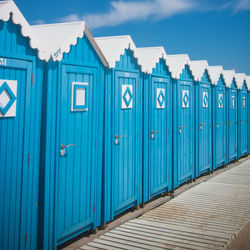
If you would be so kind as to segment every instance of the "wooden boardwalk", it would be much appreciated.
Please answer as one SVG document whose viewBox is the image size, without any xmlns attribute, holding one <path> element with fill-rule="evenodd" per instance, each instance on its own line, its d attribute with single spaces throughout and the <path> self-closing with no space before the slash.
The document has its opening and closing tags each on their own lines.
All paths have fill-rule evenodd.
<svg viewBox="0 0 250 250">
<path fill-rule="evenodd" d="M 192 188 L 166 203 L 150 211 L 135 219 L 130 220 L 81 247 L 81 249 L 224 249 L 237 234 L 247 223 L 250 219 L 250 159 L 237 166 L 215 177 Z"/>
</svg>

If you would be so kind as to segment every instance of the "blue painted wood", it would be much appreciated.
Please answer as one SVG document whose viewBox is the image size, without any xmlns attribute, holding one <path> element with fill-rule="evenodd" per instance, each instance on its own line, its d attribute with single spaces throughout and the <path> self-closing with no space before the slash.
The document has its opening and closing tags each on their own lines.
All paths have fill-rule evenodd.
<svg viewBox="0 0 250 250">
<path fill-rule="evenodd" d="M 226 164 L 226 110 L 226 104 L 227 106 L 226 97 L 226 90 L 224 81 L 222 77 L 222 76 L 218 79 L 217 85 L 213 86 L 212 90 L 213 92 L 213 125 L 212 123 L 213 129 L 213 169 L 217 169 L 218 167 L 223 165 Z"/>
<path fill-rule="evenodd" d="M 87 230 L 98 227 L 101 223 L 101 201 L 103 138 L 104 100 L 104 67 L 86 36 L 77 40 L 76 46 L 71 46 L 70 53 L 64 54 L 62 62 L 54 62 L 50 61 L 45 75 L 45 88 L 43 102 L 43 110 L 41 164 L 40 199 L 41 203 L 39 227 L 39 249 L 53 249 L 58 245 L 74 237 Z M 88 82 L 87 101 L 88 110 L 73 112 L 71 110 L 71 92 L 72 82 Z M 71 143 L 75 145 L 67 149 L 67 157 L 60 157 L 60 145 L 63 144 L 67 145 Z"/>
<path fill-rule="evenodd" d="M 248 141 L 248 154 L 250 154 L 250 91 L 248 91 L 248 98 L 247 102 L 248 106 L 248 122 L 247 120 L 248 127 L 248 131 L 247 135 Z"/>
<path fill-rule="evenodd" d="M 152 75 L 144 74 L 144 80 L 143 84 L 144 88 L 144 104 L 143 119 L 144 125 L 143 134 L 143 146 L 144 150 L 143 155 L 143 202 L 146 202 L 155 196 L 163 192 L 172 190 L 172 87 L 170 74 L 162 58 L 153 69 Z M 165 89 L 164 100 L 162 104 L 165 108 L 157 108 L 158 97 L 157 94 L 157 89 Z"/>
<path fill-rule="evenodd" d="M 201 80 L 201 81 L 196 83 L 195 88 L 195 111 L 196 109 L 195 116 L 195 148 L 196 152 L 195 153 L 196 165 L 195 163 L 196 177 L 197 177 L 206 172 L 212 170 L 212 100 L 211 81 L 209 78 L 207 71 L 205 71 Z"/>
<path fill-rule="evenodd" d="M 107 70 L 105 88 L 105 143 L 104 166 L 104 180 L 103 185 L 104 192 L 103 197 L 103 217 L 102 221 L 105 223 L 113 219 L 114 216 L 135 205 L 141 203 L 142 199 L 141 195 L 142 191 L 142 82 L 140 70 L 131 50 L 125 50 L 125 54 L 121 56 L 114 69 Z M 133 88 L 132 93 L 132 107 L 127 109 L 122 109 L 122 85 L 129 85 Z M 124 136 L 118 139 L 119 143 L 115 145 L 115 135 Z"/>
<path fill-rule="evenodd" d="M 227 163 L 229 163 L 232 161 L 237 159 L 237 140 L 238 142 L 237 135 L 237 122 L 238 124 L 237 115 L 237 106 L 238 101 L 237 94 L 237 90 L 235 80 L 233 80 L 231 85 L 230 88 L 226 88 L 227 102 Z"/>
<path fill-rule="evenodd" d="M 238 158 L 240 158 L 246 155 L 247 153 L 247 109 L 247 90 L 245 82 L 243 83 L 242 89 L 238 90 Z"/>
<path fill-rule="evenodd" d="M 31 49 L 29 45 L 29 39 L 22 37 L 20 30 L 20 26 L 14 24 L 10 21 L 4 22 L 0 21 L 0 58 L 6 59 L 6 65 L 0 65 L 0 79 L 17 80 L 16 117 L 0 117 L 0 139 L 1 143 L 0 148 L 0 218 L 0 249 L 37 249 L 38 201 L 39 165 L 40 141 L 41 107 L 43 72 L 43 63 L 37 59 L 37 51 Z M 30 161 L 27 160 L 30 153 Z"/>
<path fill-rule="evenodd" d="M 188 66 L 186 66 L 183 70 L 179 80 L 174 80 L 173 93 L 173 147 L 174 145 L 173 154 L 173 167 L 174 171 L 173 180 L 173 187 L 176 188 L 182 183 L 187 181 L 195 177 L 194 156 L 195 151 L 194 144 L 195 135 L 194 132 L 194 118 L 195 120 L 194 111 L 194 81 Z M 183 100 L 187 91 L 188 95 L 185 99 L 185 103 L 188 104 L 188 107 L 183 106 Z"/>
</svg>

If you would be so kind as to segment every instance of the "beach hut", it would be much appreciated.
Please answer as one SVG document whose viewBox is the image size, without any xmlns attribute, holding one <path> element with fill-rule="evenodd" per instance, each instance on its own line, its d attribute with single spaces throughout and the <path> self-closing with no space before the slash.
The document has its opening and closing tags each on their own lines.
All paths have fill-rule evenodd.
<svg viewBox="0 0 250 250">
<path fill-rule="evenodd" d="M 238 158 L 240 158 L 246 155 L 248 150 L 247 149 L 247 114 L 248 116 L 247 109 L 247 86 L 245 80 L 245 74 L 237 73 L 239 74 L 235 74 L 235 79 L 237 88 L 238 96 Z"/>
<path fill-rule="evenodd" d="M 195 117 L 194 102 L 194 77 L 190 69 L 190 60 L 188 55 L 184 54 L 177 55 L 167 55 L 167 65 L 169 66 L 169 70 L 173 79 L 173 187 L 174 189 L 178 187 L 183 183 L 195 178 L 195 163 L 194 159 L 195 147 L 194 143 L 195 135 L 195 126 L 194 121 Z"/>
<path fill-rule="evenodd" d="M 248 106 L 248 127 L 247 131 L 248 131 L 247 135 L 248 141 L 248 154 L 250 154 L 250 100 L 249 102 L 250 98 L 250 76 L 246 76 L 246 81 L 248 92 L 248 104 L 247 102 Z"/>
<path fill-rule="evenodd" d="M 37 232 L 38 210 L 39 205 L 38 200 L 39 168 L 41 114 L 43 81 L 43 69 L 44 65 L 42 61 L 48 59 L 46 53 L 41 49 L 40 42 L 35 35 L 24 17 L 13 1 L 1 1 L 0 4 L 0 143 L 0 249 L 37 249 Z"/>
<path fill-rule="evenodd" d="M 103 223 L 110 221 L 117 215 L 128 209 L 139 205 L 142 201 L 142 111 L 143 107 L 142 102 L 142 76 L 141 69 L 134 54 L 136 48 L 130 36 L 116 36 L 114 37 L 105 37 L 95 38 L 97 43 L 109 64 L 109 68 L 106 72 L 105 87 L 105 123 L 104 164 L 103 177 L 104 181 L 103 188 Z"/>
<path fill-rule="evenodd" d="M 166 53 L 163 47 L 150 47 L 146 48 L 137 48 L 135 53 L 139 64 L 142 65 L 143 77 L 143 120 L 144 124 L 143 135 L 143 203 L 149 200 L 153 197 L 161 193 L 170 191 L 172 188 L 172 91 L 171 76 L 166 63 Z"/>
<path fill-rule="evenodd" d="M 237 145 L 238 141 L 237 136 L 237 127 L 238 122 L 237 107 L 238 106 L 237 89 L 235 79 L 235 71 L 233 70 L 223 70 L 223 77 L 225 80 L 227 86 L 229 86 L 230 87 L 226 88 L 227 104 L 227 120 L 226 118 L 227 124 L 227 163 L 229 163 L 237 159 Z"/>
<path fill-rule="evenodd" d="M 108 64 L 84 22 L 74 22 L 72 23 L 61 23 L 32 26 L 33 30 L 48 50 L 50 60 L 46 67 L 43 98 L 42 129 L 41 153 L 39 223 L 39 249 L 52 249 L 72 238 L 88 230 L 97 228 L 101 223 L 102 170 L 104 97 L 104 67 Z"/>
<path fill-rule="evenodd" d="M 222 72 L 216 84 L 212 86 L 212 94 L 213 98 L 212 101 L 213 112 L 212 110 L 213 116 L 213 120 L 212 125 L 213 135 L 212 133 L 213 139 L 213 170 L 217 169 L 218 167 L 223 166 L 226 164 L 226 154 L 227 150 L 226 141 L 226 104 L 227 106 L 226 97 L 226 85 Z"/>
<path fill-rule="evenodd" d="M 190 60 L 190 68 L 194 77 L 195 83 L 196 81 L 195 88 L 195 147 L 195 172 L 195 176 L 198 177 L 202 174 L 208 172 L 212 170 L 212 115 L 212 96 L 210 75 L 208 73 L 208 64 L 206 60 L 200 60 L 194 61 Z"/>
</svg>

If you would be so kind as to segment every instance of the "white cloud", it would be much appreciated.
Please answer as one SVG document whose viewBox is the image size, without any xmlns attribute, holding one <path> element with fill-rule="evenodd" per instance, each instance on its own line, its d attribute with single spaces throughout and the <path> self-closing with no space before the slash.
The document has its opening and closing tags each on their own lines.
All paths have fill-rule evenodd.
<svg viewBox="0 0 250 250">
<path fill-rule="evenodd" d="M 40 25 L 46 23 L 42 20 L 38 19 L 38 20 L 31 21 L 31 24 L 34 25 Z"/>
<path fill-rule="evenodd" d="M 219 10 L 231 9 L 234 12 L 232 13 L 237 13 L 241 11 L 243 11 L 250 10 L 250 0 L 234 0 L 227 2 L 220 7 Z"/>
<path fill-rule="evenodd" d="M 122 0 L 120 1 L 112 1 L 110 8 L 106 13 L 99 13 L 83 15 L 72 14 L 61 19 L 60 21 L 68 22 L 69 21 L 76 21 L 85 20 L 87 24 L 90 28 L 94 28 L 106 26 L 113 26 L 121 24 L 127 22 L 135 20 L 146 20 L 150 18 L 166 18 L 176 14 L 193 10 L 198 6 L 194 0 L 158 0 L 130 1 L 126 1 Z"/>
</svg>

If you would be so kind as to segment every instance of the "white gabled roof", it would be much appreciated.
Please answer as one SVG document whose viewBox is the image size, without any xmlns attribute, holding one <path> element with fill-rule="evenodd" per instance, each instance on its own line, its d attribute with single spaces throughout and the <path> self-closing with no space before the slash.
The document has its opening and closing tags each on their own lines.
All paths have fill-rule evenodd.
<svg viewBox="0 0 250 250">
<path fill-rule="evenodd" d="M 231 85 L 233 80 L 235 77 L 235 71 L 233 70 L 223 70 L 223 76 L 226 86 L 226 87 L 230 88 Z"/>
<path fill-rule="evenodd" d="M 190 65 L 190 60 L 188 55 L 186 54 L 178 54 L 176 55 L 167 55 L 167 65 L 169 68 L 169 70 L 173 78 L 178 79 L 179 79 L 183 69 L 185 68 L 185 65 Z"/>
<path fill-rule="evenodd" d="M 162 47 L 145 47 L 143 48 L 136 48 L 135 52 L 135 56 L 138 60 L 138 64 L 141 65 L 142 71 L 145 73 L 151 74 L 153 69 L 159 61 L 161 58 L 165 60 L 166 63 L 167 56 L 164 48 Z"/>
<path fill-rule="evenodd" d="M 208 64 L 206 60 L 197 60 L 193 61 L 194 60 L 190 61 L 190 69 L 194 78 L 195 81 L 201 81 L 201 79 L 206 69 L 208 69 Z"/>
<path fill-rule="evenodd" d="M 250 91 L 250 76 L 246 76 L 245 78 L 248 91 Z"/>
<path fill-rule="evenodd" d="M 38 56 L 41 60 L 45 60 L 47 61 L 49 60 L 49 56 L 47 52 L 42 45 L 41 41 L 37 38 L 32 29 L 18 8 L 13 1 L 3 1 L 1 2 L 0 3 L 0 20 L 7 22 L 10 18 L 12 13 L 12 19 L 13 23 L 14 23 L 21 26 L 21 33 L 24 37 L 28 37 L 29 39 L 29 44 L 31 48 L 39 50 L 38 51 Z"/>
<path fill-rule="evenodd" d="M 95 40 L 105 57 L 108 62 L 110 68 L 114 68 L 115 67 L 115 63 L 120 60 L 120 56 L 124 54 L 126 49 L 129 49 L 135 52 L 136 48 L 134 43 L 132 39 L 129 35 L 124 35 L 126 36 L 117 36 L 103 37 L 99 37 L 95 38 Z"/>
<path fill-rule="evenodd" d="M 217 85 L 217 83 L 220 77 L 223 72 L 223 70 L 222 66 L 208 66 L 208 73 L 210 77 L 212 84 Z"/>
<path fill-rule="evenodd" d="M 236 85 L 238 89 L 241 89 L 245 80 L 246 75 L 243 73 L 236 73 L 235 76 Z"/>
<path fill-rule="evenodd" d="M 85 22 L 71 22 L 69 23 L 57 23 L 53 24 L 37 25 L 31 26 L 34 31 L 39 38 L 43 43 L 44 48 L 47 48 L 49 54 L 54 61 L 61 61 L 63 57 L 63 53 L 69 53 L 71 45 L 76 45 L 78 38 L 82 38 L 85 34 L 105 66 L 109 65 L 106 60 L 88 29 Z"/>
</svg>

